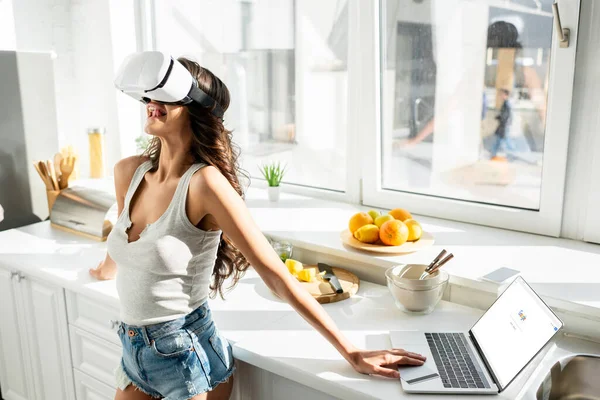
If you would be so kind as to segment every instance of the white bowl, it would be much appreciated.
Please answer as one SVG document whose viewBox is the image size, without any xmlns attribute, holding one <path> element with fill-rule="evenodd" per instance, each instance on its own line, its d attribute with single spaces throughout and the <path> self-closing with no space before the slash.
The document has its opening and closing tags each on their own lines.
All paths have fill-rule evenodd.
<svg viewBox="0 0 600 400">
<path fill-rule="evenodd" d="M 442 281 L 444 276 L 441 270 L 435 272 L 423 280 L 418 280 L 427 267 L 427 265 L 421 264 L 401 264 L 390 268 L 386 271 L 386 275 L 400 286 L 405 286 L 409 288 L 430 288 L 436 285 Z"/>
<path fill-rule="evenodd" d="M 440 269 L 429 278 L 422 280 L 418 279 L 426 267 L 426 265 L 414 264 L 410 264 L 405 266 L 402 265 L 389 268 L 386 272 L 387 285 L 391 293 L 397 307 L 405 312 L 427 314 L 433 311 L 435 307 L 441 299 L 448 282 L 448 274 L 444 271 Z"/>
</svg>

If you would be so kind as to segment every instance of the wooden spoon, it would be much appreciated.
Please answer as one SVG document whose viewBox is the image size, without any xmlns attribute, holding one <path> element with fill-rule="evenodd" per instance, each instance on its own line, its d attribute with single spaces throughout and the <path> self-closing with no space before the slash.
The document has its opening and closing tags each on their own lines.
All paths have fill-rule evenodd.
<svg viewBox="0 0 600 400">
<path fill-rule="evenodd" d="M 73 171 L 76 160 L 76 157 L 71 155 L 64 158 L 61 161 L 60 167 L 61 171 L 61 176 L 60 189 L 64 189 L 64 188 L 68 187 L 68 183 L 69 177 Z"/>
<path fill-rule="evenodd" d="M 47 160 L 46 163 L 47 168 L 49 175 L 53 188 L 53 190 L 59 190 L 59 186 L 57 178 L 55 168 L 54 170 L 54 165 L 52 160 Z"/>
<path fill-rule="evenodd" d="M 60 164 L 63 157 L 61 153 L 56 153 L 54 156 L 54 168 L 57 175 L 57 179 L 59 180 L 60 183 L 60 177 L 61 171 Z"/>
<path fill-rule="evenodd" d="M 49 190 L 48 182 L 47 181 L 43 171 L 42 171 L 40 167 L 39 162 L 33 162 L 34 168 L 35 168 L 43 182 L 47 190 Z"/>
<path fill-rule="evenodd" d="M 39 173 L 45 185 L 47 190 L 53 190 L 51 181 L 50 181 L 47 169 L 45 163 L 42 161 L 38 161 L 36 165 L 37 165 L 36 169 Z"/>
</svg>

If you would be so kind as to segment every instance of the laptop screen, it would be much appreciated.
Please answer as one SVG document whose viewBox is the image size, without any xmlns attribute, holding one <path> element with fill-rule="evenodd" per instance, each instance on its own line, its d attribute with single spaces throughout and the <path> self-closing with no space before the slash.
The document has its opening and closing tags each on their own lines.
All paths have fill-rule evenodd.
<svg viewBox="0 0 600 400">
<path fill-rule="evenodd" d="M 521 277 L 517 277 L 473 327 L 471 331 L 497 380 L 497 384 L 502 391 L 563 325 L 556 315 L 543 302 Z"/>
</svg>

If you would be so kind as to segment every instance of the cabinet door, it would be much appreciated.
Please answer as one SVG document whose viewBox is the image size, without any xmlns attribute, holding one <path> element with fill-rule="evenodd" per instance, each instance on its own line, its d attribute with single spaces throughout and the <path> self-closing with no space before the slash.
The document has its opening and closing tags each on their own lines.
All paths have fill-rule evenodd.
<svg viewBox="0 0 600 400">
<path fill-rule="evenodd" d="M 116 387 L 115 376 L 114 370 L 119 366 L 122 354 L 122 348 L 115 345 L 83 330 L 70 325 L 71 351 L 73 368 L 77 369 L 85 373 L 110 386 Z"/>
<path fill-rule="evenodd" d="M 1 397 L 5 400 L 31 400 L 35 398 L 33 391 L 33 384 L 28 379 L 28 368 L 25 364 L 28 357 L 25 347 L 27 338 L 20 334 L 24 330 L 19 325 L 18 315 L 20 306 L 18 297 L 17 284 L 12 278 L 9 270 L 0 267 L 0 375 Z"/>
<path fill-rule="evenodd" d="M 88 375 L 74 369 L 75 386 L 76 388 L 77 400 L 113 400 L 116 393 L 116 389 L 104 384 Z"/>
<path fill-rule="evenodd" d="M 57 399 L 74 400 L 75 398 L 69 343 L 68 328 L 64 295 L 64 289 L 27 276 L 18 283 L 23 301 L 24 314 L 22 318 L 25 322 L 28 336 L 33 379 L 39 400 L 53 400 Z"/>
</svg>

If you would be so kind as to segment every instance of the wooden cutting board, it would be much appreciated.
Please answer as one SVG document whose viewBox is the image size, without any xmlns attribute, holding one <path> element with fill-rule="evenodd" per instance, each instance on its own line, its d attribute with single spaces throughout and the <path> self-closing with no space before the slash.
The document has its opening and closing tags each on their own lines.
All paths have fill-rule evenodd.
<svg viewBox="0 0 600 400">
<path fill-rule="evenodd" d="M 360 280 L 356 275 L 349 271 L 342 268 L 332 266 L 332 270 L 339 280 L 344 292 L 340 294 L 335 293 L 332 287 L 328 281 L 323 281 L 318 277 L 312 282 L 299 282 L 319 303 L 323 304 L 337 302 L 348 298 L 356 294 L 359 288 Z M 304 265 L 304 269 L 311 268 L 316 269 L 317 275 L 319 271 L 316 265 Z"/>
</svg>

